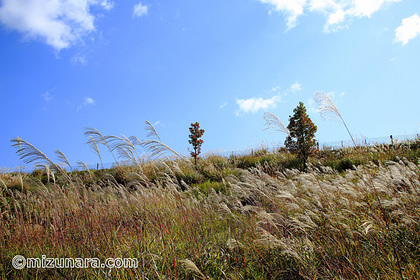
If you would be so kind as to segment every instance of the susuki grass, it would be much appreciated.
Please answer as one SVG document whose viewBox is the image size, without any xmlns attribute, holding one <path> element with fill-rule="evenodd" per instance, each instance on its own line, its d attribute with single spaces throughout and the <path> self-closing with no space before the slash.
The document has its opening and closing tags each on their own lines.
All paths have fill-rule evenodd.
<svg viewBox="0 0 420 280">
<path fill-rule="evenodd" d="M 338 121 L 342 123 L 345 127 L 355 147 L 356 146 L 357 146 L 355 141 L 354 141 L 353 137 L 348 128 L 344 120 L 339 111 L 333 102 L 328 95 L 322 92 L 316 92 L 314 98 L 315 96 L 315 100 L 318 105 L 318 110 L 321 116 L 326 120 L 330 119 Z"/>
<path fill-rule="evenodd" d="M 260 150 L 252 155 L 228 158 L 212 155 L 199 161 L 197 168 L 188 160 L 178 157 L 161 159 L 157 161 L 142 161 L 139 153 L 135 154 L 129 141 L 134 144 L 133 138 L 113 138 L 115 146 L 109 145 L 110 151 L 133 158 L 129 165 L 120 164 L 108 170 L 66 172 L 60 165 L 49 166 L 44 154 L 36 150 L 30 155 L 46 161 L 45 168 L 31 174 L 7 173 L 0 174 L 0 278 L 5 279 L 420 279 L 420 273 L 420 177 L 418 140 L 399 145 L 344 149 L 339 151 L 323 151 L 311 159 L 305 173 L 297 169 L 296 158 L 286 152 L 272 153 Z M 26 257 L 77 258 L 136 258 L 139 264 L 138 268 L 105 269 L 101 268 L 77 269 L 29 269 L 17 270 L 12 267 L 11 260 L 17 253 Z M 339 160 L 350 160 L 347 168 L 338 168 Z M 90 134 L 92 141 L 104 145 Z M 154 158 L 158 156 L 157 150 L 152 150 Z"/>
</svg>

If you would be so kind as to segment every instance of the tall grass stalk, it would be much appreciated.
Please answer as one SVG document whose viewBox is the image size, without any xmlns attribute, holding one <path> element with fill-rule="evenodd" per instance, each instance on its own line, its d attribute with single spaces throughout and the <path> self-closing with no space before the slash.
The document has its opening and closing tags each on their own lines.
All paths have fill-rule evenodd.
<svg viewBox="0 0 420 280">
<path fill-rule="evenodd" d="M 330 120 L 328 119 L 336 120 L 342 123 L 345 127 L 355 147 L 358 145 L 356 143 L 339 111 L 333 102 L 328 95 L 323 92 L 316 92 L 315 95 L 315 100 L 318 105 L 318 109 L 320 113 L 322 118 L 324 118 L 324 120 Z"/>
<path fill-rule="evenodd" d="M 286 126 L 282 123 L 278 117 L 273 114 L 269 112 L 265 112 L 264 115 L 264 119 L 266 122 L 266 129 L 272 129 L 286 134 L 291 137 L 290 133 Z"/>
</svg>

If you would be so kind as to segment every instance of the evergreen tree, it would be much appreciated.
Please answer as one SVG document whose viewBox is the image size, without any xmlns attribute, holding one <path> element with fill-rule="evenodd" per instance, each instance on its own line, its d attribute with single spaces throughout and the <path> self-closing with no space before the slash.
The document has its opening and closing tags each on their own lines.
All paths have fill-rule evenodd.
<svg viewBox="0 0 420 280">
<path fill-rule="evenodd" d="M 308 156 L 314 153 L 316 149 L 316 140 L 314 139 L 317 128 L 307 114 L 306 109 L 303 103 L 299 101 L 299 105 L 293 110 L 294 115 L 289 117 L 289 124 L 287 128 L 289 130 L 290 134 L 286 139 L 284 144 L 288 150 L 294 153 L 297 153 L 299 158 L 303 159 L 303 166 L 305 169 Z"/>
</svg>

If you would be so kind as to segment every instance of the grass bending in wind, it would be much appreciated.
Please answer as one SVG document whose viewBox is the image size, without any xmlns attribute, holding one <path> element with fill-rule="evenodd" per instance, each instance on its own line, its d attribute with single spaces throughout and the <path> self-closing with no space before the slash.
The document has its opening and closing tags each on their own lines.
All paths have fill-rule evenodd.
<svg viewBox="0 0 420 280">
<path fill-rule="evenodd" d="M 345 127 L 355 147 L 357 146 L 357 145 L 346 124 L 339 111 L 333 102 L 328 95 L 323 92 L 316 92 L 315 95 L 315 100 L 318 105 L 318 110 L 324 120 L 329 120 L 329 119 L 338 121 L 342 123 Z"/>
<path fill-rule="evenodd" d="M 148 156 L 153 159 L 159 158 L 160 157 L 167 152 L 169 152 L 173 154 L 179 158 L 183 158 L 180 155 L 168 146 L 162 142 L 157 132 L 153 126 L 150 122 L 146 120 L 146 131 L 148 131 L 147 137 L 149 138 L 149 139 L 142 142 L 142 145 L 148 153 Z"/>
<path fill-rule="evenodd" d="M 145 129 L 147 132 L 147 140 L 140 141 L 136 136 L 128 137 L 124 135 L 119 136 L 111 135 L 103 135 L 99 130 L 92 128 L 85 128 L 85 135 L 89 137 L 88 144 L 98 156 L 102 164 L 102 158 L 98 146 L 98 144 L 104 145 L 112 155 L 117 166 L 120 164 L 116 157 L 131 163 L 132 164 L 139 165 L 144 157 L 150 160 L 166 159 L 170 155 L 174 155 L 180 158 L 182 158 L 178 153 L 162 142 L 157 132 L 151 123 L 146 120 L 146 125 Z M 137 150 L 137 147 L 140 147 L 144 150 L 143 153 Z M 116 152 L 117 157 L 115 155 Z"/>
<path fill-rule="evenodd" d="M 218 179 L 217 183 L 188 183 L 187 177 L 197 175 L 191 165 L 179 159 L 142 163 L 128 167 L 124 184 L 111 169 L 104 180 L 97 181 L 83 177 L 86 173 L 96 177 L 94 172 L 75 172 L 67 173 L 72 185 L 58 172 L 53 183 L 38 179 L 30 174 L 0 174 L 0 278 L 7 279 L 274 279 L 420 279 L 420 210 L 420 171 L 417 160 L 399 159 L 374 163 L 370 162 L 339 172 L 326 165 L 310 165 L 307 172 L 273 166 L 269 162 L 244 169 L 233 168 L 226 158 L 213 156 L 200 161 L 199 171 Z M 98 269 L 29 269 L 17 270 L 11 267 L 11 260 L 17 253 L 26 257 L 85 258 L 137 258 L 139 268 Z M 29 159 L 46 159 L 40 151 L 29 149 L 34 157 Z M 376 154 L 385 149 L 378 147 Z M 24 189 L 29 184 L 33 187 Z"/>
<path fill-rule="evenodd" d="M 264 119 L 266 122 L 266 129 L 272 129 L 286 134 L 290 137 L 291 137 L 290 133 L 287 127 L 282 123 L 278 117 L 273 114 L 269 112 L 265 112 L 264 115 Z"/>
</svg>

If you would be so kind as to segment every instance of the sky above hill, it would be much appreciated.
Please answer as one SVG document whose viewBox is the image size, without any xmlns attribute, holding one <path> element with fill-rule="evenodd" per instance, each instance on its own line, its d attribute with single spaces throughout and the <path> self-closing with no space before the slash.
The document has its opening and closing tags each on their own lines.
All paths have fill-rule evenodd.
<svg viewBox="0 0 420 280">
<path fill-rule="evenodd" d="M 86 143 L 84 127 L 94 127 L 106 135 L 136 136 L 146 140 L 145 119 L 153 123 L 163 142 L 175 150 L 187 154 L 189 125 L 198 121 L 204 130 L 202 149 L 204 153 L 211 151 L 226 152 L 267 145 L 282 145 L 287 135 L 265 130 L 264 112 L 272 112 L 287 126 L 289 117 L 300 100 L 304 103 L 311 118 L 318 128 L 316 136 L 320 142 L 350 140 L 342 123 L 323 120 L 316 108 L 314 93 L 321 91 L 329 95 L 339 110 L 351 132 L 356 138 L 411 134 L 420 132 L 419 106 L 420 102 L 420 2 L 416 0 L 226 0 L 177 1 L 47 0 L 0 0 L 0 99 L 1 103 L 0 166 L 11 168 L 24 165 L 9 141 L 17 137 L 28 141 L 54 160 L 54 150 L 61 150 L 72 163 L 83 161 L 91 165 L 99 160 Z M 111 155 L 101 148 L 105 162 L 113 162 Z"/>
</svg>

